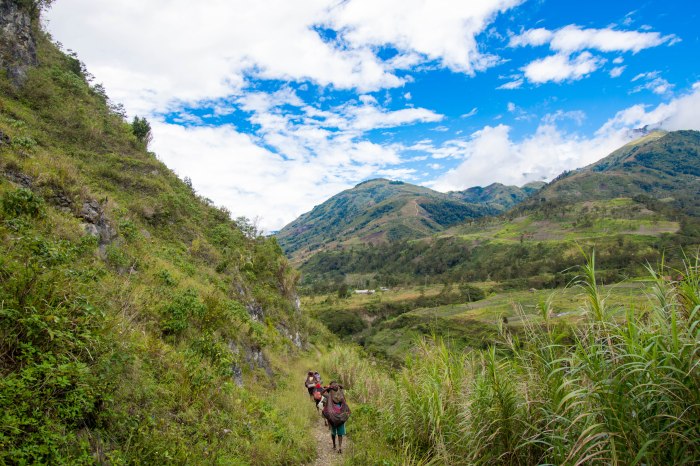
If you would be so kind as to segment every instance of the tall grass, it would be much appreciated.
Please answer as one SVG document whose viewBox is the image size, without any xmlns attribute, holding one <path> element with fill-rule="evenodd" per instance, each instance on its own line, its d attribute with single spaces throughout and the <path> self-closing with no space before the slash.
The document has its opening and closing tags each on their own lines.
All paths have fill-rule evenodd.
<svg viewBox="0 0 700 466">
<path fill-rule="evenodd" d="M 495 348 L 469 353 L 454 352 L 439 338 L 422 339 L 414 356 L 384 389 L 377 416 L 386 440 L 415 456 L 446 464 L 697 464 L 700 460 L 700 274 L 698 258 L 687 260 L 682 270 L 670 270 L 663 264 L 651 272 L 654 291 L 649 298 L 655 302 L 651 310 L 641 313 L 632 308 L 610 309 L 596 283 L 594 255 L 590 257 L 576 284 L 587 295 L 587 321 L 573 328 L 565 328 L 549 319 L 547 306 L 543 306 L 544 323 L 527 323 L 520 341 L 503 331 L 506 352 Z M 353 373 L 354 379 L 363 379 L 361 374 Z"/>
</svg>

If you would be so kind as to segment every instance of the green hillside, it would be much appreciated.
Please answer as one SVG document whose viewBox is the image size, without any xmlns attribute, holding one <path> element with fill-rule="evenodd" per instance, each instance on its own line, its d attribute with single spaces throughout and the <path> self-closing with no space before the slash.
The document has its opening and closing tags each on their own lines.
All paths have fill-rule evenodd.
<svg viewBox="0 0 700 466">
<path fill-rule="evenodd" d="M 603 159 L 585 168 L 563 174 L 544 188 L 531 200 L 523 204 L 522 209 L 541 209 L 537 203 L 560 204 L 583 200 L 609 199 L 619 197 L 645 196 L 665 201 L 683 213 L 696 217 L 700 216 L 700 131 L 655 132 L 624 146 Z"/>
<path fill-rule="evenodd" d="M 1 7 L 31 20 L 30 34 L 37 53 L 26 63 L 18 53 L 1 63 L 5 70 L 0 75 L 0 464 L 301 464 L 313 458 L 315 447 L 299 424 L 307 419 L 287 412 L 294 403 L 282 403 L 274 390 L 285 387 L 290 361 L 306 341 L 305 321 L 295 303 L 296 272 L 290 267 L 275 239 L 258 236 L 250 224 L 233 222 L 230 213 L 199 196 L 146 149 L 148 136 L 126 122 L 99 85 L 89 84 L 83 65 L 74 57 L 60 52 L 39 29 L 34 2 L 0 2 Z M 21 46 L 5 35 L 3 46 Z"/>
<path fill-rule="evenodd" d="M 543 182 L 531 182 L 522 187 L 512 186 L 508 186 L 498 183 L 494 183 L 485 187 L 475 187 L 469 188 L 463 191 L 452 192 L 448 193 L 453 197 L 466 202 L 484 205 L 490 207 L 499 213 L 504 212 L 517 205 L 535 193 L 547 184 Z"/>
<path fill-rule="evenodd" d="M 611 281 L 643 273 L 643 263 L 659 260 L 662 254 L 669 260 L 680 261 L 684 250 L 692 251 L 700 242 L 700 217 L 697 210 L 697 201 L 700 197 L 699 167 L 700 133 L 693 131 L 678 131 L 670 133 L 653 133 L 625 146 L 593 165 L 561 176 L 509 211 L 501 215 L 472 219 L 452 226 L 437 235 L 367 248 L 360 244 L 348 249 L 322 251 L 308 258 L 301 266 L 304 289 L 311 293 L 329 290 L 343 283 L 359 287 L 432 282 L 460 282 L 478 280 L 496 280 L 509 287 L 551 287 L 564 285 L 570 278 L 569 268 L 582 263 L 578 252 L 582 246 L 597 249 L 601 278 Z M 471 201 L 489 199 L 488 191 L 501 195 L 512 190 L 492 185 L 491 189 L 471 190 Z"/>
<path fill-rule="evenodd" d="M 413 239 L 432 235 L 464 220 L 481 217 L 498 212 L 491 207 L 467 202 L 430 189 L 398 181 L 377 179 L 361 183 L 351 189 L 339 193 L 286 226 L 276 235 L 283 249 L 296 261 L 300 261 L 319 251 L 352 245 L 377 244 L 406 239 Z"/>
</svg>

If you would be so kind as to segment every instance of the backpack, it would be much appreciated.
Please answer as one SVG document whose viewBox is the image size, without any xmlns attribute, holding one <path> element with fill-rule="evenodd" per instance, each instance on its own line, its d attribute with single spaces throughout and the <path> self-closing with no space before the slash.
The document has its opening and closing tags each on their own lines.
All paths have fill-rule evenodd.
<svg viewBox="0 0 700 466">
<path fill-rule="evenodd" d="M 337 427 L 345 423 L 348 419 L 351 411 L 345 399 L 343 389 L 339 387 L 334 390 L 332 389 L 328 391 L 327 401 L 322 413 L 332 426 Z"/>
</svg>

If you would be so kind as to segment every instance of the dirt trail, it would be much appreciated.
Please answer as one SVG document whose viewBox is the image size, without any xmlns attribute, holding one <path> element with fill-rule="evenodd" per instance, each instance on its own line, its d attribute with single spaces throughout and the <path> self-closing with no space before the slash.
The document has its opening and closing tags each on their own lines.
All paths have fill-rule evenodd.
<svg viewBox="0 0 700 466">
<path fill-rule="evenodd" d="M 329 428 L 325 426 L 323 418 L 319 415 L 318 419 L 313 427 L 313 436 L 316 440 L 317 458 L 311 465 L 314 466 L 324 466 L 339 465 L 343 464 L 343 460 L 351 453 L 352 444 L 346 435 L 343 440 L 343 453 L 340 454 L 333 450 Z"/>
</svg>

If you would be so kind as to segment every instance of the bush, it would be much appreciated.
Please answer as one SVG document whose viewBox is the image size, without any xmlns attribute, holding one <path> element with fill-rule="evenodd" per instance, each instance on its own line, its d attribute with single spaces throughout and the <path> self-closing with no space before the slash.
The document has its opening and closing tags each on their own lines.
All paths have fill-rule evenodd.
<svg viewBox="0 0 700 466">
<path fill-rule="evenodd" d="M 43 199 L 35 195 L 30 189 L 20 188 L 19 189 L 5 193 L 2 199 L 2 207 L 5 214 L 11 217 L 27 216 L 35 218 L 42 215 L 44 207 Z"/>
<path fill-rule="evenodd" d="M 359 333 L 368 326 L 356 312 L 340 310 L 331 310 L 323 313 L 320 317 L 322 321 L 328 329 L 339 336 L 344 337 Z"/>
</svg>

